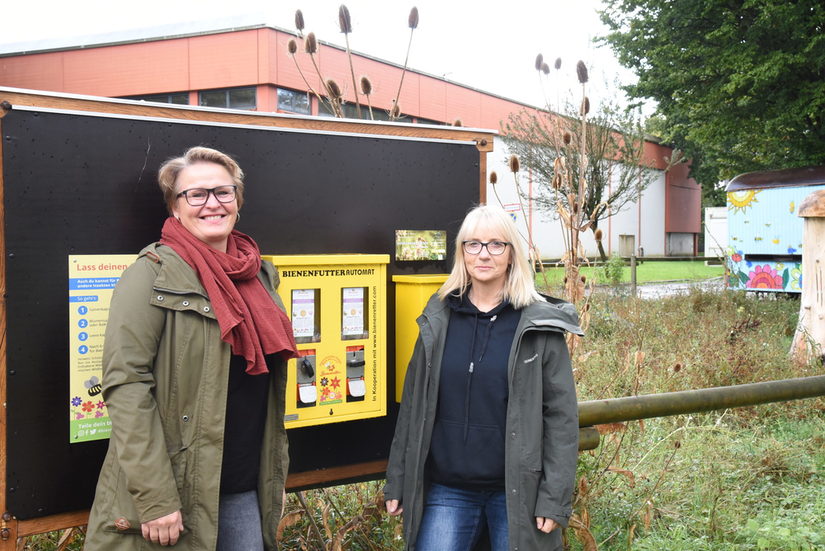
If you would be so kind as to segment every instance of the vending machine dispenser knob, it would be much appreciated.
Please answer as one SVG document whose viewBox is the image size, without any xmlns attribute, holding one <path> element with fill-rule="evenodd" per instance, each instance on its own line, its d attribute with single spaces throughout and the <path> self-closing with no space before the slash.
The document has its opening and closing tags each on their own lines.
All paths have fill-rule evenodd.
<svg viewBox="0 0 825 551">
<path fill-rule="evenodd" d="M 307 377 L 312 378 L 315 376 L 315 372 L 311 362 L 305 357 L 301 360 L 301 367 L 303 372 Z"/>
</svg>

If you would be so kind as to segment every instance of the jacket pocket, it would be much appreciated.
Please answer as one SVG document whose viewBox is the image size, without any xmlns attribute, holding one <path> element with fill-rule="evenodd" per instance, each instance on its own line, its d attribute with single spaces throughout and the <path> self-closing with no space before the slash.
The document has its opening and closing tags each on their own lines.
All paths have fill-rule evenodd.
<svg viewBox="0 0 825 551">
<path fill-rule="evenodd" d="M 181 448 L 181 449 L 169 455 L 173 476 L 175 480 L 177 489 L 181 502 L 183 510 L 189 510 L 189 485 L 187 481 L 188 448 Z"/>
<path fill-rule="evenodd" d="M 434 426 L 429 458 L 433 480 L 446 484 L 467 485 L 483 485 L 505 480 L 505 460 L 504 437 L 500 428 L 492 425 L 472 424 L 465 428 L 464 423 L 442 420 L 438 420 Z"/>
<path fill-rule="evenodd" d="M 526 469 L 520 472 L 520 494 L 522 497 L 520 504 L 521 514 L 522 518 L 533 519 L 535 515 L 536 504 L 538 495 L 538 488 L 542 474 L 541 470 Z"/>
</svg>

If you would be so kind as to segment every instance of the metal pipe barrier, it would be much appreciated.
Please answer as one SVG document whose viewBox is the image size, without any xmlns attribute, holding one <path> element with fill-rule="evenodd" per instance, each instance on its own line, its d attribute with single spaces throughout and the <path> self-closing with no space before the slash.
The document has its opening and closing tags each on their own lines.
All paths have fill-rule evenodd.
<svg viewBox="0 0 825 551">
<path fill-rule="evenodd" d="M 825 396 L 825 375 L 807 377 L 666 393 L 579 402 L 578 408 L 580 431 L 580 450 L 593 449 L 598 446 L 598 438 L 593 446 L 592 426 L 601 424 L 708 411 Z"/>
</svg>

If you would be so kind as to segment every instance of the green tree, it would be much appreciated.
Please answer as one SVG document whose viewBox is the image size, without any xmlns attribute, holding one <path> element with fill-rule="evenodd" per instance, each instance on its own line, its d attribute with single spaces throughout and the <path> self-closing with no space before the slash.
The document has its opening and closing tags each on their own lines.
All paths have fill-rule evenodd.
<svg viewBox="0 0 825 551">
<path fill-rule="evenodd" d="M 601 16 L 611 31 L 600 40 L 612 46 L 622 64 L 636 72 L 639 82 L 626 88 L 631 98 L 656 100 L 661 137 L 681 149 L 692 162 L 692 175 L 709 191 L 717 182 L 746 171 L 825 164 L 825 4 L 820 0 L 683 0 L 606 0 Z"/>
</svg>

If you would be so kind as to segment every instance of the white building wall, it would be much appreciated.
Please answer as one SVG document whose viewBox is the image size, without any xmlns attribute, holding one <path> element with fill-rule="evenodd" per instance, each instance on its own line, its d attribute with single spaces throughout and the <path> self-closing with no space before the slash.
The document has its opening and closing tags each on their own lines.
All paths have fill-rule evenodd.
<svg viewBox="0 0 825 551">
<path fill-rule="evenodd" d="M 704 256 L 717 257 L 722 257 L 726 255 L 726 249 L 728 245 L 728 225 L 727 221 L 728 207 L 705 207 L 704 220 L 705 224 L 704 231 Z"/>
<path fill-rule="evenodd" d="M 500 204 L 513 215 L 518 227 L 526 238 L 529 228 L 542 257 L 546 259 L 558 259 L 565 253 L 565 245 L 560 221 L 550 213 L 524 200 L 524 213 L 520 207 L 513 175 L 508 166 L 509 153 L 503 140 L 496 136 L 493 152 L 488 155 L 487 200 L 489 204 Z M 640 201 L 629 203 L 619 212 L 600 223 L 603 234 L 603 244 L 607 255 L 620 252 L 620 235 L 632 235 L 636 254 L 642 246 L 645 256 L 665 255 L 665 207 L 665 173 L 654 169 L 653 180 L 643 193 Z M 530 196 L 537 196 L 539 184 L 526 169 L 522 169 L 518 175 L 521 192 Z M 593 233 L 589 230 L 582 235 L 582 245 L 588 258 L 598 258 L 598 250 Z M 498 183 L 494 186 L 489 183 L 489 174 L 492 170 L 497 173 Z M 613 179 L 618 180 L 618 174 L 614 174 Z"/>
</svg>

